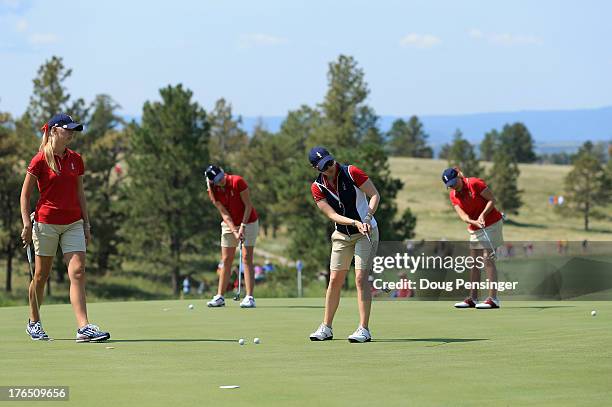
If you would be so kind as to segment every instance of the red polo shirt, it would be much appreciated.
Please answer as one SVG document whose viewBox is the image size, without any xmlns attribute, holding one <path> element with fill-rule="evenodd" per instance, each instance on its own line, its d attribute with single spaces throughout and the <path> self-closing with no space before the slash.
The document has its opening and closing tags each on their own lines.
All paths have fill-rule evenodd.
<svg viewBox="0 0 612 407">
<path fill-rule="evenodd" d="M 78 177 L 84 174 L 84 164 L 80 155 L 70 149 L 66 149 L 64 156 L 54 156 L 59 173 L 55 173 L 48 165 L 42 152 L 36 153 L 26 171 L 36 177 L 40 196 L 36 206 L 35 221 L 48 224 L 68 225 L 82 218 L 81 208 L 78 197 Z"/>
<path fill-rule="evenodd" d="M 246 182 L 241 176 L 237 175 L 225 174 L 225 185 L 223 188 L 212 184 L 211 190 L 214 195 L 214 198 L 224 206 L 229 212 L 233 222 L 237 227 L 241 224 L 244 216 L 245 206 L 239 193 L 249 188 Z M 246 223 L 250 223 L 255 222 L 258 218 L 257 212 L 253 206 L 250 215 Z"/>
<path fill-rule="evenodd" d="M 459 193 L 452 188 L 449 193 L 450 200 L 453 206 L 457 205 L 473 220 L 477 220 L 480 215 L 486 206 L 488 202 L 485 198 L 481 196 L 482 191 L 488 188 L 486 184 L 482 179 L 476 178 L 463 178 L 463 187 Z M 485 218 L 485 228 L 499 221 L 503 216 L 494 206 Z M 470 230 L 478 230 L 478 228 L 470 224 L 469 227 Z"/>
</svg>

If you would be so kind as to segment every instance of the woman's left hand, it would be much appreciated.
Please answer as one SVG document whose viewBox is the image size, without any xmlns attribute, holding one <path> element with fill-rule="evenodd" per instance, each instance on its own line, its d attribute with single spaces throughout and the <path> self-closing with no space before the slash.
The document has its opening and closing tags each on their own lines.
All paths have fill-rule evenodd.
<svg viewBox="0 0 612 407">
<path fill-rule="evenodd" d="M 484 216 L 481 214 L 477 220 L 477 221 L 481 228 L 484 228 L 486 224 L 485 221 Z"/>
<path fill-rule="evenodd" d="M 90 242 L 92 238 L 91 237 L 91 233 L 89 225 L 84 225 L 84 232 L 85 236 L 86 246 L 89 245 Z"/>
</svg>

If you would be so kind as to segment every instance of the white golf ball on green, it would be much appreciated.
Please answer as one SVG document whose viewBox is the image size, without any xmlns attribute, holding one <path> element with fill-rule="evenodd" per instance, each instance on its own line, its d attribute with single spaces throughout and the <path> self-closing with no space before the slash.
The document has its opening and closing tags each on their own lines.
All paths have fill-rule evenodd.
<svg viewBox="0 0 612 407">
<path fill-rule="evenodd" d="M 260 338 L 254 338 L 253 342 L 256 344 L 259 344 L 260 342 Z"/>
<path fill-rule="evenodd" d="M 238 342 L 240 346 L 241 345 L 244 345 L 245 343 L 244 339 L 242 338 L 240 338 Z"/>
<path fill-rule="evenodd" d="M 597 311 L 595 310 L 594 309 L 591 313 L 591 316 L 596 316 L 597 315 Z"/>
<path fill-rule="evenodd" d="M 194 309 L 194 305 L 193 304 L 189 304 L 188 308 L 191 310 L 192 309 Z"/>
</svg>

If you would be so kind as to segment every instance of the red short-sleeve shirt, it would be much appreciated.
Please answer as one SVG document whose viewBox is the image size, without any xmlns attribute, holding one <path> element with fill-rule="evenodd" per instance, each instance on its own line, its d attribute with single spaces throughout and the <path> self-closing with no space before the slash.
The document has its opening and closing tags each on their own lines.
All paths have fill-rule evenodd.
<svg viewBox="0 0 612 407">
<path fill-rule="evenodd" d="M 451 189 L 449 193 L 450 200 L 453 206 L 458 205 L 472 220 L 476 220 L 480 215 L 486 206 L 488 202 L 485 198 L 481 196 L 482 191 L 488 188 L 486 184 L 482 179 L 476 178 L 463 178 L 463 182 L 464 186 L 460 192 Z M 485 218 L 485 228 L 499 221 L 502 217 L 501 213 L 494 207 L 487 215 Z M 477 230 L 478 228 L 470 224 L 469 227 L 470 230 Z"/>
<path fill-rule="evenodd" d="M 40 197 L 36 205 L 35 220 L 40 223 L 65 225 L 75 222 L 82 218 L 81 206 L 78 197 L 78 177 L 83 175 L 85 169 L 81 155 L 67 148 L 63 157 L 57 155 L 54 156 L 59 173 L 55 173 L 48 165 L 43 152 L 37 153 L 32 159 L 26 171 L 37 178 L 37 185 L 40 193 Z"/>
<path fill-rule="evenodd" d="M 245 206 L 239 193 L 249 188 L 246 182 L 241 176 L 237 175 L 225 174 L 225 185 L 222 189 L 220 186 L 212 185 L 211 190 L 214 195 L 215 200 L 221 203 L 229 212 L 233 222 L 236 225 L 241 225 L 244 216 Z M 250 223 L 254 222 L 259 218 L 255 209 L 254 206 L 246 223 Z"/>
<path fill-rule="evenodd" d="M 358 188 L 362 186 L 369 178 L 367 174 L 362 170 L 355 166 L 351 165 L 347 168 L 349 173 Z M 323 199 L 327 199 L 325 195 L 315 183 L 312 183 L 311 188 L 311 192 L 314 199 L 317 202 Z M 328 187 L 331 191 L 335 193 L 337 192 L 336 185 L 331 183 L 327 180 L 327 177 L 323 176 L 323 179 L 326 187 Z M 339 171 L 340 164 L 336 163 L 337 169 Z"/>
</svg>

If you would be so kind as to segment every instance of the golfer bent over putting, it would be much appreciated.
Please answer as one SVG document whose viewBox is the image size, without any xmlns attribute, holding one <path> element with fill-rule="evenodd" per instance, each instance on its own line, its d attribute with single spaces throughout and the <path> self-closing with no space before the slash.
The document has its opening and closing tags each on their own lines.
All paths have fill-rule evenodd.
<svg viewBox="0 0 612 407">
<path fill-rule="evenodd" d="M 368 273 L 371 267 L 371 257 L 375 255 L 379 237 L 377 225 L 374 215 L 380 202 L 380 195 L 372 182 L 362 170 L 352 165 L 341 165 L 336 162 L 331 154 L 323 147 L 314 147 L 309 154 L 310 163 L 320 174 L 312 184 L 311 191 L 318 208 L 331 220 L 335 222 L 335 230 L 331 236 L 332 244 L 330 267 L 330 280 L 326 295 L 324 320 L 318 329 L 309 336 L 313 342 L 333 339 L 332 322 L 339 304 L 341 289 L 353 257 L 355 258 L 355 279 L 357 290 L 360 321 L 358 328 L 348 338 L 349 342 L 367 342 L 372 340 L 368 325 L 371 307 L 371 293 Z M 366 197 L 370 197 L 369 203 Z"/>
<path fill-rule="evenodd" d="M 255 308 L 255 301 L 253 296 L 254 282 L 253 254 L 259 226 L 257 213 L 251 202 L 247 183 L 241 176 L 233 174 L 227 174 L 221 169 L 214 165 L 209 165 L 205 171 L 209 197 L 219 212 L 222 218 L 221 227 L 221 253 L 223 265 L 223 270 L 220 274 L 217 294 L 206 304 L 210 307 L 221 307 L 225 305 L 224 295 L 229 281 L 231 269 L 237 246 L 241 241 L 244 247 L 242 260 L 244 267 L 246 295 L 240 304 L 240 308 Z"/>
<path fill-rule="evenodd" d="M 442 175 L 442 180 L 449 190 L 449 198 L 460 219 L 468 224 L 468 230 L 470 237 L 470 251 L 473 258 L 484 257 L 487 276 L 490 282 L 497 282 L 497 272 L 495 264 L 495 250 L 503 244 L 502 215 L 495 207 L 495 199 L 491 191 L 483 180 L 475 177 L 465 177 L 458 168 L 447 168 Z M 472 308 L 485 309 L 500 308 L 500 303 L 497 297 L 497 290 L 492 288 L 487 299 L 483 303 L 478 303 L 478 289 L 471 289 L 470 296 L 463 301 L 455 304 L 455 308 Z M 471 282 L 480 282 L 480 271 L 478 267 L 474 266 L 471 271 L 470 276 Z"/>
</svg>

